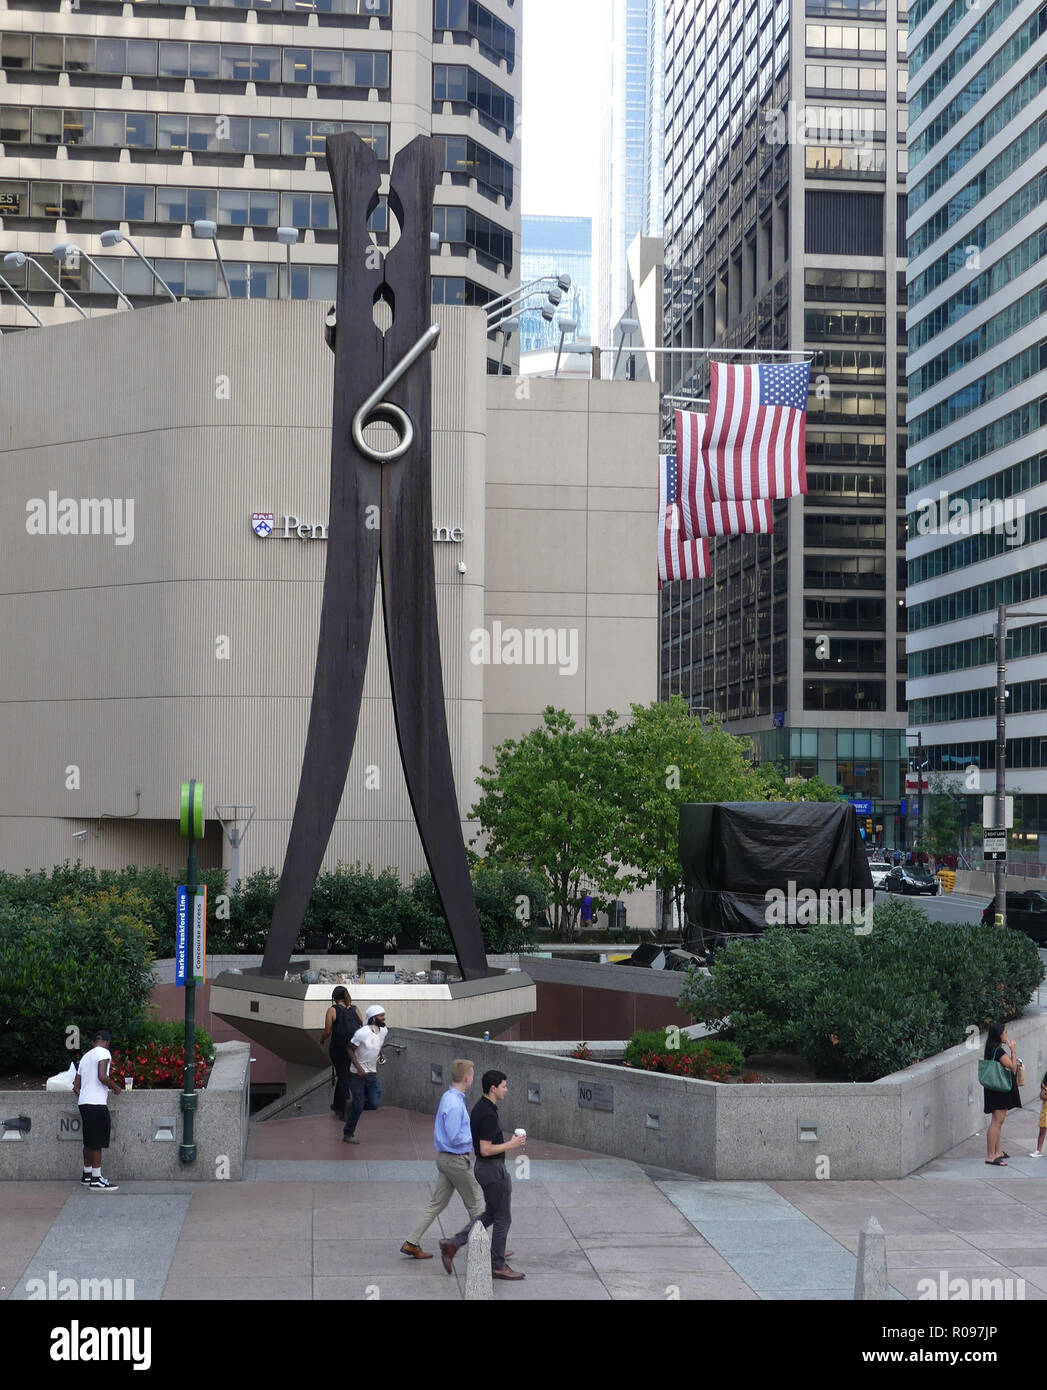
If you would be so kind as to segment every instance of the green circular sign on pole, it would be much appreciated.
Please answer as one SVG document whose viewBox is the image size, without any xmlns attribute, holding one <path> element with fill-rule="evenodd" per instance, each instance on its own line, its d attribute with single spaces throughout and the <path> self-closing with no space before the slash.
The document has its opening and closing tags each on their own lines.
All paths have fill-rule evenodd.
<svg viewBox="0 0 1047 1390">
<path fill-rule="evenodd" d="M 181 837 L 193 840 L 202 840 L 204 832 L 204 789 L 202 783 L 192 780 L 181 785 L 180 824 Z"/>
</svg>

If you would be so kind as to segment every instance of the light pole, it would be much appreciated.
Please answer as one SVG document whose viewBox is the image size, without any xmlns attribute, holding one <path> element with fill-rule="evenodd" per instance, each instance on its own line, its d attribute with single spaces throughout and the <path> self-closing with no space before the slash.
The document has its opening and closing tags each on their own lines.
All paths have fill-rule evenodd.
<svg viewBox="0 0 1047 1390">
<path fill-rule="evenodd" d="M 135 307 L 127 297 L 87 253 L 73 243 L 61 243 L 53 247 L 51 254 L 55 261 L 70 268 L 70 258 L 78 258 L 82 256 L 99 276 L 132 311 Z"/>
<path fill-rule="evenodd" d="M 34 320 L 38 326 L 43 326 L 42 321 L 29 305 L 5 278 L 0 277 L 0 286 L 7 290 L 30 315 Z"/>
<path fill-rule="evenodd" d="M 217 225 L 214 221 L 199 219 L 192 224 L 194 237 L 210 240 L 213 244 L 218 265 L 221 275 L 227 299 L 232 297 L 227 276 L 217 237 Z"/>
<path fill-rule="evenodd" d="M 104 248 L 108 248 L 122 242 L 127 244 L 135 255 L 144 263 L 154 278 L 160 285 L 172 302 L 177 303 L 177 297 L 149 261 L 130 238 L 125 236 L 117 229 L 109 229 L 102 232 L 99 239 Z"/>
<path fill-rule="evenodd" d="M 1006 843 L 1006 642 L 1008 615 L 1047 620 L 1047 611 L 1032 611 L 1002 604 L 998 607 L 995 635 L 997 678 L 996 689 L 996 742 L 995 829 L 1003 829 Z M 994 860 L 994 907 L 995 925 L 1001 927 L 1006 923 L 1006 857 Z"/>
<path fill-rule="evenodd" d="M 240 878 L 239 867 L 239 850 L 256 810 L 254 805 L 247 806 L 234 805 L 230 806 L 215 806 L 215 813 L 225 829 L 231 847 L 229 887 L 231 892 L 235 890 Z M 241 812 L 250 812 L 242 829 L 238 828 L 237 823 L 241 816 Z M 230 828 L 226 828 L 226 820 L 232 823 Z"/>
<path fill-rule="evenodd" d="M 577 321 L 569 317 L 561 316 L 556 320 L 560 335 L 554 376 L 558 376 L 565 338 L 569 334 L 577 332 Z"/>
<path fill-rule="evenodd" d="M 519 330 L 520 322 L 517 317 L 508 317 L 499 323 L 497 330 L 502 335 L 502 344 L 499 359 L 499 375 L 503 374 L 504 359 L 509 337 L 515 332 Z"/>
<path fill-rule="evenodd" d="M 277 230 L 277 241 L 286 247 L 285 284 L 285 298 L 291 299 L 291 247 L 299 241 L 299 230 L 295 227 L 279 226 Z"/>
<path fill-rule="evenodd" d="M 62 286 L 59 282 L 54 279 L 41 264 L 32 257 L 20 252 L 12 252 L 4 255 L 4 265 L 9 268 L 20 268 L 28 263 L 36 267 L 44 276 L 59 292 L 62 296 L 85 320 L 88 316 L 82 308 Z M 28 272 L 27 274 L 27 292 L 28 290 Z"/>
</svg>

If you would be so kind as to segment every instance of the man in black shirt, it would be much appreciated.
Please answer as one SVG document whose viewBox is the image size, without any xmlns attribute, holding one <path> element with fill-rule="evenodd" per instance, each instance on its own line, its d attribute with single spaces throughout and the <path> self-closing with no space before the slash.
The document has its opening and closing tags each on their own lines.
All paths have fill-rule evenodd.
<svg viewBox="0 0 1047 1390">
<path fill-rule="evenodd" d="M 363 1025 L 356 1009 L 351 1006 L 351 997 L 345 986 L 337 986 L 332 993 L 332 1005 L 327 1011 L 323 1041 L 330 1039 L 330 1057 L 336 1076 L 335 1090 L 330 1108 L 335 1117 L 345 1123 L 345 1109 L 350 1093 L 350 1061 L 347 1044 Z"/>
<path fill-rule="evenodd" d="M 516 1133 L 506 1142 L 500 1128 L 497 1103 L 504 1100 L 508 1087 L 505 1073 L 493 1070 L 485 1073 L 482 1079 L 483 1096 L 473 1108 L 470 1118 L 476 1159 L 474 1173 L 485 1197 L 486 1207 L 480 1218 L 485 1227 L 493 1227 L 491 1252 L 493 1278 L 521 1281 L 526 1275 L 512 1270 L 506 1262 L 506 1242 L 511 1220 L 511 1176 L 505 1164 L 505 1153 L 525 1146 L 526 1136 Z M 451 1239 L 440 1243 L 441 1258 L 447 1273 L 452 1273 L 454 1254 L 467 1241 L 472 1221 Z"/>
</svg>

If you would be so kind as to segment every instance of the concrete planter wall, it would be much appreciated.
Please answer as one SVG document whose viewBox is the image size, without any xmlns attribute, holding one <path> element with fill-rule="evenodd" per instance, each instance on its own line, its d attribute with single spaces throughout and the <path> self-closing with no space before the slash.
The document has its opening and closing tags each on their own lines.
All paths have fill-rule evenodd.
<svg viewBox="0 0 1047 1390">
<path fill-rule="evenodd" d="M 462 1056 L 475 1062 L 477 1081 L 469 1100 L 478 1099 L 480 1075 L 496 1067 L 509 1077 L 509 1093 L 501 1110 L 505 1128 L 524 1127 L 532 1137 L 711 1179 L 777 1181 L 825 1177 L 850 1180 L 902 1178 L 986 1127 L 976 1066 L 984 1045 L 984 1034 L 975 1051 L 962 1046 L 873 1083 L 722 1085 L 531 1052 L 524 1045 L 491 1042 L 407 1029 L 395 1039 L 407 1045 L 382 1071 L 385 1102 L 433 1114 L 449 1078 L 452 1059 Z M 1022 1101 L 1034 1100 L 1047 1062 L 1047 1011 L 1032 1010 L 1010 1026 L 1029 1073 Z"/>
<path fill-rule="evenodd" d="M 103 1172 L 116 1181 L 149 1180 L 212 1181 L 222 1174 L 234 1181 L 242 1178 L 247 1139 L 249 1048 L 245 1043 L 218 1043 L 215 1062 L 205 1090 L 199 1091 L 194 1123 L 197 1160 L 186 1166 L 178 1159 L 183 1126 L 178 1090 L 136 1090 L 109 1097 L 113 1136 L 108 1150 L 103 1153 Z M 75 1097 L 69 1092 L 0 1092 L 0 1113 L 4 1119 L 26 1114 L 32 1121 L 30 1133 L 20 1136 L 7 1130 L 0 1141 L 0 1180 L 77 1180 L 82 1170 L 82 1141 Z"/>
</svg>

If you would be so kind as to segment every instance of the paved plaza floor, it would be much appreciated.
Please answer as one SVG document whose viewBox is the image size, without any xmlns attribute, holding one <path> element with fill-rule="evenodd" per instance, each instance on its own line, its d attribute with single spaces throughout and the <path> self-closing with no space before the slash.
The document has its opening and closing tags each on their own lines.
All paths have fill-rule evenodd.
<svg viewBox="0 0 1047 1390">
<path fill-rule="evenodd" d="M 1010 1115 L 1003 1134 L 1012 1159 L 1005 1169 L 984 1165 L 984 1137 L 973 1138 L 903 1181 L 710 1182 L 536 1141 L 528 1143 L 529 1172 L 513 1181 L 512 1264 L 527 1280 L 495 1284 L 494 1300 L 850 1300 L 853 1296 L 859 1228 L 874 1215 L 885 1232 L 893 1299 L 927 1298 L 927 1280 L 1011 1280 L 1009 1299 L 1047 1300 L 1047 1160 L 1026 1157 L 1036 1143 L 1036 1107 Z M 460 1300 L 464 1298 L 465 1251 L 448 1277 L 438 1257 L 438 1239 L 464 1225 L 465 1211 L 457 1196 L 422 1243 L 436 1258 L 415 1262 L 398 1251 L 433 1189 L 432 1117 L 390 1107 L 361 1118 L 358 1147 L 341 1143 L 341 1126 L 326 1112 L 252 1124 L 244 1182 L 130 1182 L 112 1170 L 119 1193 L 92 1193 L 74 1182 L 0 1182 L 0 1299 L 22 1300 L 52 1279 L 133 1279 L 135 1300 Z"/>
</svg>

